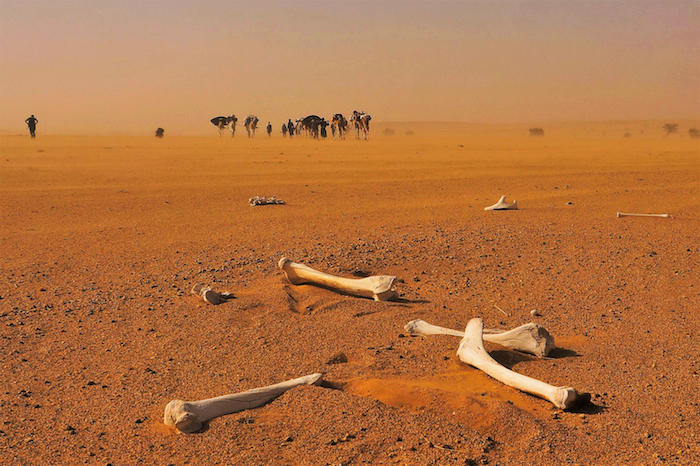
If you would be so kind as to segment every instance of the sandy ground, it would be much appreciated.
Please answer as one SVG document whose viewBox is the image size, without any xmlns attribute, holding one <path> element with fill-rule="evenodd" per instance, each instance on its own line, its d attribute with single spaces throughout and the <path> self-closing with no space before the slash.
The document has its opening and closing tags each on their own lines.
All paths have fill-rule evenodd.
<svg viewBox="0 0 700 466">
<path fill-rule="evenodd" d="M 525 127 L 503 126 L 403 124 L 374 127 L 370 142 L 269 138 L 221 137 L 135 137 L 1 136 L 0 141 L 1 266 L 0 271 L 0 457 L 5 465 L 88 464 L 203 464 L 347 465 L 352 464 L 697 464 L 700 460 L 700 354 L 699 215 L 700 141 L 688 138 L 687 129 L 699 122 L 682 122 L 679 134 L 663 137 L 660 122 L 599 123 L 545 126 L 545 137 L 530 137 Z M 511 328 L 533 320 L 554 334 L 559 349 L 545 361 L 486 344 L 494 358 L 517 372 L 592 394 L 591 403 L 574 412 L 561 412 L 546 401 L 518 392 L 459 362 L 456 353 L 459 337 L 408 337 L 402 326 L 416 318 L 460 330 L 472 317 L 483 317 L 486 327 Z M 295 388 L 263 407 L 217 418 L 196 435 L 178 434 L 163 424 L 163 408 L 172 399 L 196 400 L 275 383 L 315 372 L 325 372 L 325 385 Z M 291 286 L 275 266 L 282 255 L 324 271 L 349 277 L 377 274 L 397 275 L 400 301 L 389 303 L 343 295 L 308 285 Z M 195 283 L 234 293 L 234 300 L 214 307 L 189 293 Z M 518 201 L 518 211 L 484 212 L 502 193 Z M 278 195 L 287 205 L 250 207 L 246 201 L 252 196 Z M 616 218 L 616 212 L 669 213 L 671 218 Z"/>
</svg>

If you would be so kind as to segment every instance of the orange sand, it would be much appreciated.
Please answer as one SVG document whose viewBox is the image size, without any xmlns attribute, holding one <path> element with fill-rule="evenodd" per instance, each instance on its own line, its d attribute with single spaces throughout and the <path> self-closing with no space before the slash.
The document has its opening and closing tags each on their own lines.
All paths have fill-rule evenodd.
<svg viewBox="0 0 700 466">
<path fill-rule="evenodd" d="M 700 459 L 700 338 L 698 264 L 700 141 L 688 138 L 686 130 L 699 122 L 681 122 L 680 134 L 662 136 L 662 121 L 544 125 L 545 137 L 528 137 L 527 127 L 448 124 L 376 124 L 369 142 L 254 137 L 164 137 L 120 137 L 0 136 L 0 195 L 2 266 L 0 273 L 1 378 L 0 463 L 9 465 L 44 464 L 310 464 L 696 464 Z M 547 402 L 510 389 L 457 360 L 455 337 L 410 338 L 402 326 L 414 318 L 459 329 L 477 315 L 490 327 L 511 328 L 534 319 L 554 334 L 559 348 L 551 360 L 538 360 L 489 345 L 494 357 L 517 372 L 593 394 L 591 404 L 574 413 L 559 412 Z M 196 400 L 270 384 L 318 371 L 325 371 L 326 387 L 297 387 L 264 407 L 214 419 L 202 434 L 178 435 L 162 424 L 163 407 L 173 398 Z M 383 303 L 287 283 L 275 264 L 283 256 L 338 275 L 389 274 L 399 277 L 400 302 Z M 196 282 L 235 293 L 236 299 L 216 307 L 188 293 Z M 518 201 L 519 211 L 483 212 L 503 194 Z M 249 207 L 248 197 L 274 195 L 288 202 L 282 206 Z M 671 214 L 671 218 L 615 218 L 616 211 Z"/>
</svg>

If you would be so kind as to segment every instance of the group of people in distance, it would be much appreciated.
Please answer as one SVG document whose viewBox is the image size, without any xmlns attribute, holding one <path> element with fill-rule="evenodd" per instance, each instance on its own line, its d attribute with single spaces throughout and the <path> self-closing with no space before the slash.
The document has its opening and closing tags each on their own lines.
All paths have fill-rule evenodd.
<svg viewBox="0 0 700 466">
<path fill-rule="evenodd" d="M 294 123 L 290 117 L 287 123 L 282 124 L 281 131 L 283 137 L 291 137 L 303 135 L 317 139 L 327 137 L 327 127 L 331 125 L 332 137 L 344 140 L 349 123 L 354 127 L 356 139 L 369 139 L 369 127 L 370 115 L 363 112 L 354 111 L 349 122 L 341 113 L 334 114 L 330 121 L 316 115 L 312 115 L 298 119 Z M 230 124 L 232 136 L 234 136 L 238 118 L 234 115 L 229 116 L 218 116 L 209 121 L 219 128 L 220 136 Z M 259 120 L 256 115 L 248 115 L 244 121 L 244 125 L 249 137 L 254 136 Z M 32 115 L 24 121 L 28 126 L 32 140 L 36 136 L 36 127 L 39 120 Z M 266 127 L 267 135 L 271 138 L 272 124 L 268 120 Z M 163 138 L 164 131 L 161 127 L 156 132 L 156 137 Z"/>
<path fill-rule="evenodd" d="M 316 115 L 312 115 L 294 120 L 290 119 L 281 125 L 281 132 L 284 137 L 304 136 L 318 139 L 327 137 L 327 127 L 330 126 L 333 138 L 344 139 L 346 132 L 351 125 L 354 130 L 356 138 L 368 140 L 369 136 L 369 124 L 371 116 L 363 112 L 354 111 L 349 120 L 339 113 L 334 114 L 330 121 Z M 219 116 L 210 120 L 212 124 L 218 127 L 221 136 L 226 128 L 230 126 L 232 136 L 234 136 L 238 119 L 234 114 L 230 116 Z M 254 137 L 259 119 L 253 115 L 249 115 L 246 119 L 244 124 L 249 137 Z M 272 124 L 268 121 L 266 128 L 267 134 L 271 138 Z"/>
</svg>

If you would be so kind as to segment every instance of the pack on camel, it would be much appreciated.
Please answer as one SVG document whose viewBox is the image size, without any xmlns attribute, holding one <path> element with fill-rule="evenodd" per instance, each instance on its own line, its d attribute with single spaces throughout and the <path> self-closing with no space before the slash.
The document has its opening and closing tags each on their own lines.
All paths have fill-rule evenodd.
<svg viewBox="0 0 700 466">
<path fill-rule="evenodd" d="M 245 127 L 248 134 L 248 137 L 251 137 L 251 132 L 253 137 L 257 128 L 257 125 L 259 121 L 258 117 L 254 115 L 248 115 L 244 121 L 244 127 Z"/>
<path fill-rule="evenodd" d="M 338 114 L 334 114 L 331 120 L 331 129 L 332 135 L 335 139 L 337 134 L 337 139 L 345 139 L 345 133 L 347 129 L 348 122 L 342 114 L 336 113 Z"/>
<path fill-rule="evenodd" d="M 235 123 L 237 119 L 234 114 L 230 116 L 218 116 L 210 120 L 212 124 L 213 124 L 219 128 L 220 136 L 224 133 L 223 132 L 228 125 L 233 122 L 232 131 L 235 131 Z"/>
</svg>

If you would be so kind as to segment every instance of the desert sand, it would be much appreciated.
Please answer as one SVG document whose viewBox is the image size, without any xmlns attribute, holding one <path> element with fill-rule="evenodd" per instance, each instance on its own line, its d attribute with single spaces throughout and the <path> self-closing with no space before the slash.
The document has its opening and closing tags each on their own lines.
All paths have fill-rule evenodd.
<svg viewBox="0 0 700 466">
<path fill-rule="evenodd" d="M 7 135 L 0 136 L 0 268 L 0 406 L 0 456 L 4 465 L 89 464 L 208 465 L 493 464 L 697 464 L 700 460 L 700 352 L 699 215 L 700 141 L 689 138 L 686 130 L 700 123 L 680 120 L 680 133 L 664 137 L 660 121 L 547 124 L 544 137 L 529 137 L 527 126 L 408 123 L 373 125 L 370 141 L 345 141 L 255 136 L 172 137 L 97 136 Z M 531 321 L 547 327 L 558 345 L 551 359 L 538 359 L 486 343 L 493 358 L 514 371 L 591 394 L 591 403 L 566 413 L 546 401 L 506 387 L 456 358 L 459 337 L 410 337 L 402 327 L 413 318 L 462 331 L 472 317 L 482 317 L 486 327 L 509 329 Z M 262 407 L 214 419 L 199 434 L 181 434 L 163 424 L 163 408 L 172 399 L 197 400 L 272 384 L 316 372 L 324 372 L 324 385 L 296 387 Z M 378 302 L 308 285 L 292 286 L 276 266 L 282 256 L 332 274 L 350 277 L 385 274 L 398 276 L 399 301 Z M 235 298 L 214 307 L 189 292 L 196 283 L 232 293 Z M 503 195 L 518 202 L 518 211 L 484 212 Z M 249 207 L 249 197 L 275 195 L 287 204 Z M 670 218 L 616 218 L 617 212 L 668 213 Z"/>
</svg>

